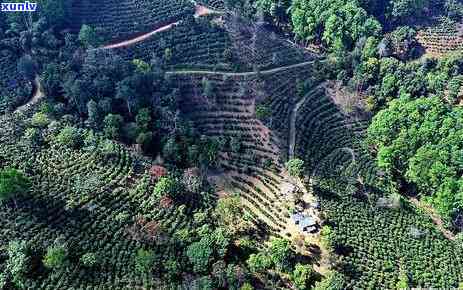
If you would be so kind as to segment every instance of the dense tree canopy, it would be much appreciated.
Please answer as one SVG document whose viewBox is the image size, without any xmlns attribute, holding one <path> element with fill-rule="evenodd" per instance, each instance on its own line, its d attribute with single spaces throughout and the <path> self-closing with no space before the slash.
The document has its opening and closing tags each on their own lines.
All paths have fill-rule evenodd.
<svg viewBox="0 0 463 290">
<path fill-rule="evenodd" d="M 349 1 L 331 0 L 327 1 L 315 0 L 296 0 L 292 2 L 291 11 L 291 17 L 295 33 L 299 38 L 310 41 L 321 41 L 330 49 L 337 52 L 341 52 L 347 49 L 352 49 L 354 44 L 362 37 L 366 37 L 376 35 L 381 31 L 381 25 L 362 8 L 358 4 L 356 1 Z"/>
<path fill-rule="evenodd" d="M 390 102 L 388 108 L 378 113 L 374 118 L 368 130 L 368 140 L 378 153 L 378 165 L 400 181 L 402 179 L 417 186 L 419 195 L 420 194 L 443 214 L 448 217 L 457 209 L 461 209 L 463 205 L 463 180 L 461 176 L 463 168 L 463 110 L 459 107 L 452 107 L 444 103 L 437 97 L 424 98 L 413 100 L 403 97 Z"/>
</svg>

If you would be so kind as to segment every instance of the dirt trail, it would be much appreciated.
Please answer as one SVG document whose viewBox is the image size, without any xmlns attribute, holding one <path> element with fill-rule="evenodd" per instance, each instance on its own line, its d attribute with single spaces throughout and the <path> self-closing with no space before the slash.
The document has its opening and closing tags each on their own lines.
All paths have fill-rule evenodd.
<svg viewBox="0 0 463 290">
<path fill-rule="evenodd" d="M 169 71 L 165 73 L 168 74 L 173 74 L 177 75 L 184 74 L 199 74 L 212 75 L 235 76 L 249 76 L 254 75 L 259 73 L 254 71 L 248 72 L 222 72 L 216 71 L 194 70 L 178 70 L 176 71 Z M 258 72 L 263 75 L 278 72 L 289 69 L 294 68 L 300 67 L 312 64 L 317 60 L 311 60 L 313 61 L 309 61 L 296 64 L 276 68 Z"/>
<path fill-rule="evenodd" d="M 20 112 L 25 110 L 29 108 L 32 105 L 36 103 L 42 98 L 45 96 L 42 86 L 40 82 L 39 76 L 37 75 L 34 80 L 34 86 L 35 90 L 32 98 L 25 104 L 21 106 L 16 109 L 16 112 Z"/>
<path fill-rule="evenodd" d="M 296 123 L 297 115 L 298 111 L 303 104 L 304 104 L 306 100 L 315 90 L 319 89 L 322 85 L 318 85 L 309 92 L 302 98 L 296 104 L 293 108 L 291 112 L 290 119 L 289 143 L 289 147 L 288 158 L 290 159 L 294 158 L 295 151 L 296 135 Z"/>
<path fill-rule="evenodd" d="M 129 46 L 147 39 L 158 33 L 168 30 L 181 23 L 181 21 L 176 21 L 178 22 L 171 23 L 167 25 L 163 26 L 152 31 L 134 38 L 120 42 L 112 44 L 105 45 L 101 47 L 97 48 L 89 49 L 89 51 L 99 50 L 106 49 L 111 49 Z M 194 17 L 197 18 L 208 15 L 213 14 L 219 14 L 222 12 L 215 11 L 204 6 L 196 4 L 195 9 Z"/>
<path fill-rule="evenodd" d="M 118 43 L 106 45 L 102 47 L 88 50 L 90 51 L 94 50 L 109 49 L 119 48 L 122 47 L 129 46 L 136 43 L 143 41 L 158 33 L 168 30 L 177 25 L 181 22 L 179 21 L 161 27 L 155 30 L 137 37 L 135 38 L 124 41 Z"/>
<path fill-rule="evenodd" d="M 291 112 L 290 118 L 290 122 L 289 143 L 289 149 L 288 158 L 293 160 L 295 151 L 296 133 L 296 123 L 297 115 L 298 111 L 303 104 L 304 104 L 306 100 L 309 95 L 307 94 L 296 103 Z"/>
<path fill-rule="evenodd" d="M 427 213 L 430 217 L 436 226 L 439 231 L 441 231 L 444 236 L 448 239 L 454 241 L 456 238 L 454 234 L 450 231 L 446 229 L 445 228 L 443 224 L 444 224 L 440 216 L 436 213 L 434 209 L 421 203 L 418 199 L 414 198 L 409 198 L 410 202 Z"/>
</svg>

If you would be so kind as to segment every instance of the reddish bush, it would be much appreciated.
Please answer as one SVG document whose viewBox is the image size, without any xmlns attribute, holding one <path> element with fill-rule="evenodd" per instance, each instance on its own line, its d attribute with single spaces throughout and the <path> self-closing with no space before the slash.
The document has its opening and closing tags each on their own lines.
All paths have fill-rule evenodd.
<svg viewBox="0 0 463 290">
<path fill-rule="evenodd" d="M 160 199 L 159 203 L 161 207 L 166 208 L 170 208 L 172 206 L 173 202 L 173 201 L 170 197 L 166 196 L 164 196 Z"/>
<path fill-rule="evenodd" d="M 157 180 L 161 177 L 166 176 L 168 172 L 167 173 L 167 169 L 163 167 L 158 165 L 155 165 L 150 168 L 150 175 L 153 180 Z"/>
</svg>

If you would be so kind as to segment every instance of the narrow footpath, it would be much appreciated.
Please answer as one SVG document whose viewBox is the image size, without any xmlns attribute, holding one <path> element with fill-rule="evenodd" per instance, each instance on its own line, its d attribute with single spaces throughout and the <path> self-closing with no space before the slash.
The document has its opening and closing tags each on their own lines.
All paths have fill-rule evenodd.
<svg viewBox="0 0 463 290">
<path fill-rule="evenodd" d="M 105 45 L 101 47 L 91 49 L 87 50 L 89 51 L 112 49 L 129 46 L 145 40 L 149 38 L 158 33 L 169 30 L 174 27 L 180 24 L 182 21 L 177 21 L 163 26 L 156 29 L 152 31 L 131 39 L 116 43 L 112 44 Z M 220 14 L 221 12 L 213 10 L 202 5 L 195 4 L 195 10 L 194 17 L 197 18 L 205 16 L 212 14 Z"/>
<path fill-rule="evenodd" d="M 37 75 L 34 80 L 34 92 L 32 98 L 25 104 L 21 106 L 16 109 L 16 112 L 21 112 L 27 109 L 31 106 L 35 104 L 41 99 L 45 96 L 42 86 L 40 82 L 39 76 Z"/>
<path fill-rule="evenodd" d="M 446 238 L 450 240 L 455 241 L 456 237 L 455 236 L 452 232 L 444 228 L 444 223 L 441 218 L 435 211 L 434 209 L 421 203 L 417 198 L 409 198 L 409 201 L 418 208 L 422 209 L 425 213 L 427 213 L 432 220 L 436 227 Z"/>
<path fill-rule="evenodd" d="M 304 104 L 306 100 L 314 91 L 319 89 L 322 85 L 319 85 L 315 87 L 311 89 L 312 90 L 303 96 L 305 97 L 302 98 L 296 103 L 291 112 L 290 119 L 289 143 L 289 145 L 288 158 L 291 159 L 295 157 L 295 153 L 296 133 L 296 123 L 298 111 L 303 104 Z"/>
</svg>

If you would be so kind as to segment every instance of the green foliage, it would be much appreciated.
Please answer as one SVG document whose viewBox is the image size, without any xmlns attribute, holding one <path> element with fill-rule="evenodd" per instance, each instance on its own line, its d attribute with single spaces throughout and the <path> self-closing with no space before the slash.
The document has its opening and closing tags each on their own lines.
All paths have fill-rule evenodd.
<svg viewBox="0 0 463 290">
<path fill-rule="evenodd" d="M 71 148 L 77 148 L 82 145 L 83 138 L 81 133 L 79 129 L 71 126 L 65 126 L 59 133 L 56 137 L 56 141 L 60 144 Z"/>
<path fill-rule="evenodd" d="M 68 8 L 69 10 L 69 5 L 72 1 L 52 0 L 45 0 L 40 2 L 40 9 L 47 20 L 50 24 L 55 25 L 63 25 L 66 20 L 66 12 Z"/>
<path fill-rule="evenodd" d="M 259 253 L 255 254 L 251 254 L 246 262 L 251 272 L 256 273 L 263 272 L 266 270 L 271 268 L 273 264 L 271 257 L 268 254 L 264 253 Z"/>
<path fill-rule="evenodd" d="M 31 125 L 35 127 L 44 128 L 50 123 L 50 121 L 46 113 L 38 112 L 33 115 L 31 119 Z"/>
<path fill-rule="evenodd" d="M 290 243 L 288 240 L 281 238 L 275 238 L 270 241 L 270 248 L 269 246 L 271 260 L 279 271 L 284 271 L 288 270 L 290 265 L 293 254 L 290 247 Z"/>
<path fill-rule="evenodd" d="M 68 264 L 68 253 L 67 248 L 65 245 L 61 244 L 57 244 L 55 245 L 49 246 L 45 255 L 43 259 L 43 263 L 45 267 L 56 270 L 60 269 L 64 267 Z"/>
<path fill-rule="evenodd" d="M 200 241 L 192 243 L 193 244 L 189 245 L 186 251 L 186 255 L 193 266 L 193 270 L 198 273 L 205 272 L 208 268 L 212 258 L 213 252 L 213 241 L 210 237 L 204 236 Z"/>
<path fill-rule="evenodd" d="M 240 287 L 240 290 L 253 290 L 255 289 L 250 283 L 246 282 Z"/>
<path fill-rule="evenodd" d="M 18 70 L 25 78 L 29 80 L 33 80 L 36 74 L 36 65 L 35 63 L 30 56 L 24 56 L 19 59 L 17 66 L 18 66 Z"/>
<path fill-rule="evenodd" d="M 332 228 L 330 226 L 324 225 L 326 226 L 323 226 L 320 232 L 320 237 L 321 245 L 327 249 L 332 249 L 333 247 L 333 237 L 334 233 Z"/>
<path fill-rule="evenodd" d="M 13 241 L 8 244 L 7 252 L 8 258 L 6 265 L 6 272 L 10 274 L 13 284 L 20 288 L 24 288 L 25 276 L 29 272 L 30 262 L 30 258 L 28 255 L 28 247 L 26 241 Z"/>
<path fill-rule="evenodd" d="M 101 41 L 100 41 L 96 31 L 93 27 L 89 26 L 90 25 L 83 24 L 80 30 L 78 37 L 79 41 L 83 44 L 84 47 L 95 47 L 99 45 Z"/>
<path fill-rule="evenodd" d="M 378 161 L 378 165 L 392 176 L 397 174 L 407 181 L 416 185 L 420 193 L 442 214 L 448 217 L 455 209 L 462 208 L 463 181 L 457 172 L 461 170 L 463 164 L 462 155 L 463 147 L 459 136 L 463 136 L 463 132 L 460 128 L 463 117 L 463 111 L 460 107 L 451 108 L 436 97 L 424 98 L 413 100 L 403 97 L 389 103 L 388 108 L 378 113 L 374 118 L 372 123 L 368 129 L 368 143 L 376 147 Z"/>
<path fill-rule="evenodd" d="M 362 58 L 365 60 L 367 60 L 371 58 L 376 58 L 378 55 L 378 48 L 379 42 L 377 38 L 372 36 L 371 36 L 367 38 L 362 51 Z"/>
<path fill-rule="evenodd" d="M 409 289 L 409 279 L 405 271 L 401 271 L 398 281 L 396 285 L 396 288 L 399 289 Z"/>
<path fill-rule="evenodd" d="M 167 142 L 164 144 L 162 152 L 164 158 L 171 162 L 179 162 L 180 160 L 181 154 L 179 145 L 176 143 L 175 138 L 168 138 Z"/>
<path fill-rule="evenodd" d="M 416 18 L 422 15 L 424 9 L 428 7 L 430 2 L 429 0 L 392 0 L 389 5 L 389 15 L 392 20 L 398 21 L 402 21 L 408 18 Z"/>
<path fill-rule="evenodd" d="M 111 139 L 118 139 L 120 136 L 120 132 L 123 121 L 123 117 L 121 115 L 115 114 L 109 114 L 104 118 L 103 125 L 103 130 L 106 136 L 107 137 Z"/>
<path fill-rule="evenodd" d="M 455 241 L 458 247 L 463 248 L 463 232 L 459 233 L 456 236 L 456 237 Z"/>
<path fill-rule="evenodd" d="M 381 30 L 381 25 L 374 18 L 369 16 L 363 8 L 359 7 L 357 1 L 351 1 L 331 0 L 327 1 L 317 0 L 296 0 L 292 2 L 291 11 L 291 17 L 295 33 L 300 38 L 311 41 L 323 41 L 329 48 L 335 52 L 341 52 L 347 49 L 352 49 L 354 44 L 362 37 L 376 36 Z"/>
<path fill-rule="evenodd" d="M 208 97 L 212 97 L 214 92 L 214 88 L 212 82 L 206 78 L 203 78 L 202 80 L 203 92 L 204 96 Z"/>
<path fill-rule="evenodd" d="M 168 62 L 170 62 L 172 58 L 173 52 L 172 54 L 172 50 L 169 48 L 165 48 L 164 53 L 164 59 Z"/>
<path fill-rule="evenodd" d="M 8 278 L 6 273 L 0 273 L 0 287 L 1 289 L 5 289 L 6 286 L 8 282 Z"/>
<path fill-rule="evenodd" d="M 215 213 L 218 217 L 217 220 L 220 225 L 226 227 L 232 235 L 234 235 L 239 232 L 244 232 L 251 227 L 250 225 L 244 218 L 245 215 L 242 206 L 241 201 L 239 196 L 228 196 L 230 197 L 225 197 L 218 200 L 217 205 L 215 209 Z"/>
<path fill-rule="evenodd" d="M 19 171 L 15 169 L 10 168 L 0 169 L 0 203 L 8 200 L 20 194 L 22 194 L 28 191 L 30 187 L 30 182 L 28 178 L 24 176 L 24 174 Z"/>
<path fill-rule="evenodd" d="M 205 225 L 198 229 L 198 235 L 202 238 L 198 241 L 194 242 L 187 247 L 185 253 L 193 267 L 193 271 L 197 273 L 206 273 L 209 271 L 209 267 L 214 259 L 223 259 L 227 252 L 230 241 L 229 236 L 226 234 L 224 229 L 217 228 L 212 232 L 208 225 Z"/>
<path fill-rule="evenodd" d="M 144 132 L 148 130 L 149 130 L 150 126 L 152 121 L 151 114 L 150 110 L 147 108 L 141 108 L 136 116 L 136 123 L 140 131 Z"/>
<path fill-rule="evenodd" d="M 256 119 L 257 118 L 261 120 L 264 120 L 271 116 L 271 111 L 267 106 L 263 105 L 256 105 L 255 111 L 256 115 Z"/>
<path fill-rule="evenodd" d="M 314 290 L 340 290 L 345 289 L 346 280 L 345 276 L 340 273 L 335 271 L 330 271 L 326 276 L 321 282 L 317 282 L 315 285 Z"/>
<path fill-rule="evenodd" d="M 193 193 L 197 193 L 200 191 L 203 181 L 203 179 L 199 176 L 186 172 L 183 174 L 182 181 L 183 187 L 189 191 Z"/>
<path fill-rule="evenodd" d="M 140 133 L 137 137 L 135 141 L 138 144 L 142 145 L 142 148 L 148 148 L 151 143 L 153 139 L 153 134 L 150 132 L 143 132 L 145 133 Z"/>
<path fill-rule="evenodd" d="M 175 199 L 181 192 L 181 186 L 180 182 L 177 178 L 170 176 L 160 177 L 156 184 L 154 188 L 154 194 L 156 197 L 160 197 L 166 195 L 167 195 Z"/>
<path fill-rule="evenodd" d="M 93 101 L 95 100 L 90 100 L 87 104 L 87 108 L 88 118 L 87 120 L 90 126 L 95 129 L 98 128 L 100 120 L 100 114 L 97 102 Z"/>
<path fill-rule="evenodd" d="M 221 148 L 219 147 L 220 145 L 218 138 L 209 138 L 205 136 L 202 136 L 200 141 L 201 147 L 201 153 L 199 157 L 199 161 L 201 166 L 209 167 L 207 166 L 214 167 L 217 163 L 218 153 Z"/>
<path fill-rule="evenodd" d="M 448 90 L 449 90 L 448 94 L 448 98 L 451 103 L 454 103 L 457 99 L 457 98 L 460 94 L 460 93 L 463 88 L 463 75 L 459 75 L 452 78 L 448 83 Z"/>
<path fill-rule="evenodd" d="M 235 137 L 231 137 L 230 142 L 230 147 L 231 151 L 235 153 L 239 153 L 242 149 L 242 143 L 240 139 L 240 138 Z"/>
<path fill-rule="evenodd" d="M 150 250 L 138 249 L 138 250 L 135 257 L 135 270 L 140 273 L 148 273 L 152 271 L 156 257 L 154 252 Z"/>
<path fill-rule="evenodd" d="M 413 28 L 406 26 L 402 26 L 394 30 L 391 34 L 387 36 L 389 39 L 393 50 L 393 54 L 399 57 L 400 59 L 405 60 L 415 55 L 414 50 L 417 45 L 415 37 L 417 33 Z"/>
<path fill-rule="evenodd" d="M 288 174 L 291 176 L 296 177 L 300 177 L 301 175 L 304 171 L 304 161 L 300 159 L 299 159 L 296 158 L 288 160 L 285 164 L 285 166 L 288 171 Z"/>
<path fill-rule="evenodd" d="M 312 276 L 314 273 L 313 267 L 310 265 L 306 265 L 298 263 L 296 265 L 291 277 L 291 278 L 294 283 L 295 287 L 299 290 L 303 290 L 308 289 L 309 281 L 311 280 Z"/>
<path fill-rule="evenodd" d="M 86 253 L 80 257 L 80 262 L 86 267 L 90 268 L 96 266 L 98 263 L 98 259 L 96 254 L 94 253 Z"/>
<path fill-rule="evenodd" d="M 31 147 L 35 147 L 41 145 L 43 141 L 43 137 L 40 129 L 36 128 L 27 128 L 24 134 L 24 138 L 28 141 Z"/>
<path fill-rule="evenodd" d="M 151 68 L 150 64 L 149 64 L 144 61 L 140 59 L 134 59 L 133 61 L 132 59 L 132 64 L 135 65 L 137 71 L 141 73 L 147 73 L 151 71 Z"/>
</svg>

